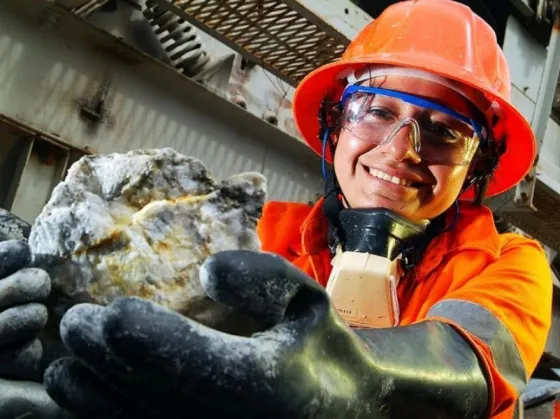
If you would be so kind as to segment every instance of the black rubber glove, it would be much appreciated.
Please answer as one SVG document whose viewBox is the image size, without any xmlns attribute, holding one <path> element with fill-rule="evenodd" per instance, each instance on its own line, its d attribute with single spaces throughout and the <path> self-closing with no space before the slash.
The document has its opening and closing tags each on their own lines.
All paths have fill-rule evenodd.
<svg viewBox="0 0 560 419">
<path fill-rule="evenodd" d="M 62 338 L 75 357 L 58 361 L 47 370 L 45 380 L 48 392 L 58 403 L 86 417 L 122 418 L 129 417 L 174 418 L 338 418 L 477 418 L 484 414 L 487 403 L 487 386 L 476 357 L 469 345 L 449 326 L 436 322 L 426 322 L 408 327 L 353 332 L 339 317 L 322 287 L 278 256 L 241 251 L 220 253 L 208 259 L 200 273 L 203 286 L 210 297 L 263 320 L 268 329 L 249 338 L 230 335 L 205 327 L 152 303 L 134 298 L 121 299 L 106 307 L 91 305 L 76 306 L 65 315 L 61 327 Z"/>
<path fill-rule="evenodd" d="M 47 310 L 43 303 L 46 299 L 50 291 L 50 280 L 48 275 L 45 271 L 35 268 L 29 268 L 31 261 L 31 254 L 27 242 L 16 240 L 0 242 L 0 377 L 30 380 L 41 380 L 40 364 L 42 353 L 42 346 L 37 337 L 43 329 L 47 320 Z"/>
<path fill-rule="evenodd" d="M 43 304 L 50 291 L 50 279 L 47 273 L 39 269 L 31 268 L 32 259 L 30 250 L 26 243 L 30 228 L 29 224 L 7 211 L 0 209 L 0 419 L 67 419 L 71 416 L 59 407 L 47 394 L 43 384 L 27 380 L 41 381 L 42 377 L 41 361 L 42 355 L 42 345 L 38 338 L 47 320 L 47 310 Z"/>
</svg>

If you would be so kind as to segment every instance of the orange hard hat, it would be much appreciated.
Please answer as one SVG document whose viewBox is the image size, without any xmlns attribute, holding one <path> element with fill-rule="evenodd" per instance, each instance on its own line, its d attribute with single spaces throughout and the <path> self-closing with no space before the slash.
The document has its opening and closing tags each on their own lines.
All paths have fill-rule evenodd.
<svg viewBox="0 0 560 419">
<path fill-rule="evenodd" d="M 482 110 L 487 119 L 487 127 L 497 140 L 506 140 L 506 148 L 487 190 L 486 196 L 492 196 L 505 191 L 517 184 L 530 170 L 535 159 L 536 145 L 534 134 L 529 123 L 511 103 L 510 75 L 504 54 L 497 43 L 495 33 L 489 25 L 466 6 L 450 0 L 411 0 L 399 2 L 385 9 L 379 17 L 365 27 L 350 44 L 339 61 L 318 68 L 305 77 L 296 90 L 293 102 L 294 119 L 301 134 L 310 147 L 321 156 L 322 152 L 318 114 L 323 99 L 338 100 L 346 84 L 346 75 L 372 65 L 405 67 L 419 70 L 443 77 L 483 96 L 490 108 Z M 474 193 L 472 188 L 462 194 L 461 199 L 471 199 Z M 327 161 L 332 162 L 332 157 L 327 149 Z"/>
</svg>

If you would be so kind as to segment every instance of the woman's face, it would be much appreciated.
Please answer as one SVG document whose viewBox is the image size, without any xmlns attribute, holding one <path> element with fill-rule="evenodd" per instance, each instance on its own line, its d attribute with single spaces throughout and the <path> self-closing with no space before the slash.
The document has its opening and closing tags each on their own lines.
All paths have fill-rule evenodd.
<svg viewBox="0 0 560 419">
<path fill-rule="evenodd" d="M 374 142 L 359 138 L 350 130 L 342 129 L 337 141 L 334 159 L 334 169 L 341 188 L 348 203 L 353 208 L 387 208 L 413 221 L 435 218 L 449 208 L 457 198 L 460 192 L 468 171 L 468 165 L 455 165 L 429 162 L 421 159 L 414 149 L 410 137 L 410 127 L 404 127 L 388 142 L 375 146 Z M 383 78 L 383 83 L 373 83 L 378 87 L 405 92 L 438 102 L 468 117 L 474 117 L 467 102 L 462 96 L 449 88 L 433 82 L 405 76 L 389 76 Z M 400 119 L 408 116 L 417 118 L 417 108 L 404 102 L 398 112 Z M 408 180 L 405 185 L 395 183 L 395 176 L 398 180 Z"/>
</svg>

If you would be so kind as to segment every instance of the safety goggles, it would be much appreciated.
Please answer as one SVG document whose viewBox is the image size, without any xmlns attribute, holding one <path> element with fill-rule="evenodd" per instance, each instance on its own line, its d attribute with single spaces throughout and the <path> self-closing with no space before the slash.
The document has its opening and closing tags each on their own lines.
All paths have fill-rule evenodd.
<svg viewBox="0 0 560 419">
<path fill-rule="evenodd" d="M 413 150 L 419 158 L 430 162 L 455 165 L 466 165 L 470 163 L 478 147 L 480 140 L 486 136 L 485 128 L 474 120 L 442 105 L 416 96 L 392 90 L 358 85 L 351 85 L 346 88 L 341 98 L 342 112 L 341 128 L 361 140 L 369 142 L 376 147 L 391 143 L 401 130 L 406 130 Z"/>
</svg>

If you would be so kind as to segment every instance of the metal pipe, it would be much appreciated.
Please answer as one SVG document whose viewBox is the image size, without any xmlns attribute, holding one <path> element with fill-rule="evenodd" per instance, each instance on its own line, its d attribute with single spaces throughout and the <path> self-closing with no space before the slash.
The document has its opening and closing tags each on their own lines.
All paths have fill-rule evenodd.
<svg viewBox="0 0 560 419">
<path fill-rule="evenodd" d="M 539 152 L 543 141 L 553 102 L 560 71 L 560 10 L 555 11 L 555 19 L 548 48 L 547 57 L 543 73 L 543 77 L 537 98 L 534 116 L 531 123 L 537 139 Z"/>
<path fill-rule="evenodd" d="M 537 157 L 530 173 L 519 184 L 516 188 L 514 202 L 518 207 L 525 208 L 534 209 L 532 205 L 536 181 L 537 168 L 538 158 L 544 138 L 556 91 L 560 70 L 560 8 L 556 8 L 555 13 L 555 19 L 549 43 L 545 65 L 541 82 L 535 106 L 535 111 L 532 118 L 531 125 L 536 137 L 537 143 Z"/>
</svg>

